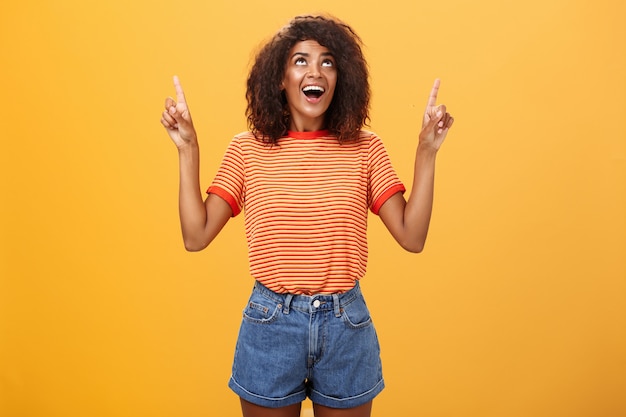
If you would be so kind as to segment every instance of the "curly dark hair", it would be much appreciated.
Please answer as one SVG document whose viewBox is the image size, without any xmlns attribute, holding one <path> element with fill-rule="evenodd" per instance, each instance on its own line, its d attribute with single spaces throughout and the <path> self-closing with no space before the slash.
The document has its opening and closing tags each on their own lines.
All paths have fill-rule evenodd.
<svg viewBox="0 0 626 417">
<path fill-rule="evenodd" d="M 370 93 L 368 69 L 361 47 L 363 43 L 359 36 L 348 25 L 333 17 L 325 16 L 298 16 L 276 34 L 258 53 L 248 76 L 246 96 L 248 104 L 246 112 L 249 128 L 259 140 L 274 143 L 287 134 L 290 124 L 290 116 L 286 97 L 280 86 L 284 76 L 289 51 L 298 41 L 313 40 L 329 50 L 335 59 L 337 68 L 337 81 L 332 101 L 325 114 L 325 127 L 342 142 L 357 139 L 361 128 L 368 123 Z"/>
</svg>

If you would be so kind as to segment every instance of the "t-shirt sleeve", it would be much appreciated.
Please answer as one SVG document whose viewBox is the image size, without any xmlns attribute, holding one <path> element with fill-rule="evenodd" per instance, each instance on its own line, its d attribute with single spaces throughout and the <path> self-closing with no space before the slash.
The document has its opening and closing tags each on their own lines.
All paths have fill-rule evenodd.
<svg viewBox="0 0 626 417">
<path fill-rule="evenodd" d="M 217 173 L 211 185 L 207 190 L 207 194 L 211 193 L 217 195 L 226 201 L 230 206 L 234 217 L 240 213 L 243 207 L 245 196 L 245 165 L 241 145 L 235 137 L 228 146 Z"/>
<path fill-rule="evenodd" d="M 401 182 L 392 166 L 391 162 L 382 142 L 376 135 L 373 135 L 370 141 L 368 156 L 368 204 L 372 212 L 377 215 L 382 205 L 393 195 L 398 192 L 404 193 L 406 190 L 402 182 Z"/>
</svg>

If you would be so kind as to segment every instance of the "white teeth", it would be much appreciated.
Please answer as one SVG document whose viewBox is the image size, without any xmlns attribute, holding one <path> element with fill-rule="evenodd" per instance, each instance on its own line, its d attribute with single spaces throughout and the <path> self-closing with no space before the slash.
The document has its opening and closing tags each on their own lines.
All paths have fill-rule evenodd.
<svg viewBox="0 0 626 417">
<path fill-rule="evenodd" d="M 304 92 L 315 91 L 319 91 L 323 93 L 325 90 L 323 87 L 319 86 L 309 85 L 311 86 L 305 86 L 302 91 Z"/>
</svg>

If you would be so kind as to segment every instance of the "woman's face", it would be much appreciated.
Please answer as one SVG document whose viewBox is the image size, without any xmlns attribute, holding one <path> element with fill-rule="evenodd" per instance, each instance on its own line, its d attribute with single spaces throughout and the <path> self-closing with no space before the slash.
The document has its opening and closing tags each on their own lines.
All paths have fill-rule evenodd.
<svg viewBox="0 0 626 417">
<path fill-rule="evenodd" d="M 281 87 L 285 92 L 290 112 L 290 131 L 316 131 L 324 128 L 324 115 L 332 101 L 337 79 L 337 70 L 335 60 L 329 50 L 313 40 L 307 40 L 296 43 L 290 50 Z"/>
</svg>

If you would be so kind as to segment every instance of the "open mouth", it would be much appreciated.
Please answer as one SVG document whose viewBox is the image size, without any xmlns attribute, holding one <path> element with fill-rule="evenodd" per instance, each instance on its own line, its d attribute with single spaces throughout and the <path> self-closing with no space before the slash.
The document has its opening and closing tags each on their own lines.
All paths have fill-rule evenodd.
<svg viewBox="0 0 626 417">
<path fill-rule="evenodd" d="M 325 90 L 323 87 L 319 86 L 315 86 L 311 85 L 312 86 L 307 86 L 302 89 L 303 93 L 309 98 L 314 98 L 316 99 L 320 97 L 324 94 Z"/>
</svg>

